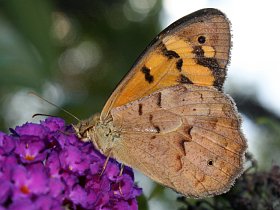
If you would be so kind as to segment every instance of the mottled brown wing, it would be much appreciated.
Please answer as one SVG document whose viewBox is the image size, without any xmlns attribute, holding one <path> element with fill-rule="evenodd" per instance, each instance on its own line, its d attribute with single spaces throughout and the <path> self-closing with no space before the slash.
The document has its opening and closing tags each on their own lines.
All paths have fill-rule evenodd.
<svg viewBox="0 0 280 210">
<path fill-rule="evenodd" d="M 139 100 L 133 102 L 119 107 L 113 108 L 111 111 L 115 131 L 118 135 L 118 140 L 113 145 L 111 155 L 119 161 L 140 171 L 154 180 L 179 192 L 187 196 L 196 197 L 201 197 L 214 195 L 222 193 L 228 190 L 239 175 L 243 168 L 243 160 L 246 147 L 246 142 L 240 129 L 240 120 L 234 104 L 230 98 L 214 88 L 191 85 L 186 84 L 165 88 Z"/>
<path fill-rule="evenodd" d="M 212 86 L 221 89 L 225 80 L 226 72 L 226 67 L 228 63 L 231 44 L 231 38 L 229 22 L 223 13 L 215 9 L 203 9 L 182 18 L 172 24 L 159 34 L 146 49 L 138 59 L 130 71 L 120 83 L 107 102 L 101 114 L 101 119 L 104 121 L 112 108 L 120 106 L 141 98 L 150 94 L 157 90 L 167 87 L 183 83 L 200 85 L 201 86 Z"/>
</svg>

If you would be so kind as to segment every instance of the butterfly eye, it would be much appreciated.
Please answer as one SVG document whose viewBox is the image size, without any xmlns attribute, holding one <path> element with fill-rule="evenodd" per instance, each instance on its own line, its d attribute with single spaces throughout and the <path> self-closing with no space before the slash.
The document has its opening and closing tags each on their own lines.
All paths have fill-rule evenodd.
<svg viewBox="0 0 280 210">
<path fill-rule="evenodd" d="M 213 166 L 214 163 L 213 160 L 208 160 L 207 165 L 209 166 Z"/>
<path fill-rule="evenodd" d="M 204 44 L 206 41 L 206 37 L 204 36 L 200 36 L 198 37 L 198 41 L 200 44 Z"/>
</svg>

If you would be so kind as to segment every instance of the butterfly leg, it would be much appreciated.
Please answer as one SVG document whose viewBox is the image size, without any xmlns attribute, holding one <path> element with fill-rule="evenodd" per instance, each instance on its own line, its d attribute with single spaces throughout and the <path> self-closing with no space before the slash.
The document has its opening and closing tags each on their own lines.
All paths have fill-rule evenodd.
<svg viewBox="0 0 280 210">
<path fill-rule="evenodd" d="M 106 169 L 106 167 L 110 158 L 111 154 L 111 152 L 110 150 L 107 156 L 104 164 L 101 172 L 99 176 L 101 177 Z"/>
<path fill-rule="evenodd" d="M 122 175 L 124 168 L 124 164 L 121 163 L 121 167 L 119 175 L 120 177 Z"/>
<path fill-rule="evenodd" d="M 121 164 L 121 169 L 120 170 L 119 177 L 123 175 L 122 174 L 124 169 L 124 164 Z M 121 187 L 121 183 L 119 181 L 119 191 L 121 195 L 123 195 Z"/>
</svg>

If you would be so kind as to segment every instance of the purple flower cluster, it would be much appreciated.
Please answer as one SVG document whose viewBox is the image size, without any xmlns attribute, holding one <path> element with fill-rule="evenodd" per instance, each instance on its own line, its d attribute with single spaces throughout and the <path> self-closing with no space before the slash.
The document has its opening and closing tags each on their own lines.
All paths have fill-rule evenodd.
<svg viewBox="0 0 280 210">
<path fill-rule="evenodd" d="M 39 124 L 28 123 L 11 130 L 10 136 L 0 131 L 0 210 L 6 209 L 13 210 L 21 210 L 25 209 L 32 210 L 43 210 L 78 209 L 123 210 L 138 209 L 136 197 L 142 194 L 141 189 L 134 185 L 134 179 L 132 170 L 126 166 L 121 174 L 120 171 L 120 165 L 115 161 L 110 158 L 103 173 L 101 173 L 105 163 L 106 157 L 101 154 L 93 148 L 92 144 L 80 141 L 73 131 L 72 126 L 66 126 L 62 119 L 53 117 L 47 119 Z"/>
</svg>

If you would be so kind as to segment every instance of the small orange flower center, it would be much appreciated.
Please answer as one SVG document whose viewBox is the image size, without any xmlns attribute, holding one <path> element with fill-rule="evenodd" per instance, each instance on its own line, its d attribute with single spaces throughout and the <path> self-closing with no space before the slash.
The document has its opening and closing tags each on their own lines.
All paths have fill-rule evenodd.
<svg viewBox="0 0 280 210">
<path fill-rule="evenodd" d="M 29 194 L 30 191 L 29 190 L 27 186 L 23 185 L 22 187 L 21 185 L 20 191 L 24 194 Z"/>
<path fill-rule="evenodd" d="M 31 161 L 35 159 L 34 156 L 27 155 L 26 154 L 25 159 Z"/>
</svg>

